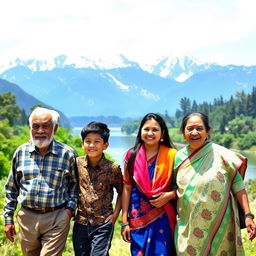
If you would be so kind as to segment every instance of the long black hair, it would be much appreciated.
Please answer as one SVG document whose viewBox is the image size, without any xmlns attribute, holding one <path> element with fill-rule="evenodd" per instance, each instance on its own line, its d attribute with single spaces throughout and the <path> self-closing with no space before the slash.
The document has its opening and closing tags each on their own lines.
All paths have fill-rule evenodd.
<svg viewBox="0 0 256 256">
<path fill-rule="evenodd" d="M 168 129 L 164 120 L 161 116 L 155 113 L 149 113 L 145 115 L 141 121 L 136 139 L 134 147 L 131 148 L 132 152 L 132 153 L 127 163 L 128 172 L 132 174 L 133 170 L 133 166 L 135 158 L 139 149 L 143 143 L 142 139 L 141 138 L 141 132 L 142 128 L 146 122 L 147 121 L 153 119 L 158 123 L 161 128 L 162 136 L 163 134 L 162 139 L 159 143 L 166 146 L 167 147 L 171 148 L 175 148 L 175 147 L 171 140 L 169 136 Z"/>
</svg>

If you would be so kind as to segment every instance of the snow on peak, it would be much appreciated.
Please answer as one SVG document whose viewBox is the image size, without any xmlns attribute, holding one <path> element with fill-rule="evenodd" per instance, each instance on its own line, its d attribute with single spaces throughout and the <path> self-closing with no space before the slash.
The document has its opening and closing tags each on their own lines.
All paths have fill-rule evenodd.
<svg viewBox="0 0 256 256">
<path fill-rule="evenodd" d="M 178 82 L 183 82 L 192 76 L 194 74 L 191 72 L 187 72 L 189 73 L 182 73 L 177 77 L 174 79 Z"/>
<path fill-rule="evenodd" d="M 115 68 L 136 67 L 141 68 L 146 71 L 165 78 L 170 78 L 175 80 L 179 82 L 182 82 L 186 80 L 194 74 L 209 69 L 213 63 L 203 63 L 191 56 L 183 56 L 179 57 L 170 55 L 161 57 L 156 59 L 150 63 L 144 64 L 133 61 L 130 60 L 123 55 L 107 56 L 95 56 L 91 58 L 83 56 L 72 56 L 60 55 L 54 58 L 42 59 L 30 59 L 24 60 L 17 58 L 13 61 L 12 61 L 7 65 L 0 66 L 0 73 L 2 73 L 8 69 L 17 66 L 24 66 L 28 68 L 33 71 L 40 71 L 51 70 L 55 68 L 63 68 L 67 66 L 78 68 L 89 68 L 96 69 L 109 70 Z M 117 79 L 113 76 L 109 75 L 118 86 L 123 90 L 128 90 L 129 86 L 123 84 Z"/>
<path fill-rule="evenodd" d="M 106 74 L 114 81 L 114 83 L 121 89 L 127 91 L 129 90 L 129 86 L 124 84 L 121 82 L 111 74 L 109 73 Z"/>
<path fill-rule="evenodd" d="M 147 70 L 152 73 L 160 76 L 164 78 L 171 78 L 175 80 L 180 82 L 184 81 L 194 74 L 201 71 L 205 70 L 209 68 L 211 64 L 202 63 L 197 59 L 191 56 L 165 56 L 160 58 L 155 61 L 155 63 L 150 66 L 146 66 Z"/>
<path fill-rule="evenodd" d="M 133 66 L 137 64 L 129 60 L 122 55 L 113 56 L 109 57 L 105 56 L 92 59 L 84 56 L 69 56 L 61 55 L 54 58 L 42 59 L 33 59 L 35 58 L 27 59 L 23 59 L 17 58 L 9 63 L 10 64 L 0 66 L 0 73 L 2 73 L 6 70 L 13 67 L 18 66 L 25 66 L 34 71 L 40 71 L 51 70 L 55 68 L 62 68 L 66 66 L 72 66 L 76 68 L 85 68 L 89 67 L 95 69 L 108 69 L 124 67 Z"/>
<path fill-rule="evenodd" d="M 159 96 L 148 91 L 144 89 L 140 89 L 142 90 L 140 91 L 142 96 L 144 96 L 144 97 L 152 100 L 156 102 L 160 101 L 160 97 Z"/>
<path fill-rule="evenodd" d="M 1 74 L 7 70 L 11 68 L 17 66 L 15 64 L 9 63 L 10 64 L 2 65 L 0 67 L 0 74 Z"/>
</svg>

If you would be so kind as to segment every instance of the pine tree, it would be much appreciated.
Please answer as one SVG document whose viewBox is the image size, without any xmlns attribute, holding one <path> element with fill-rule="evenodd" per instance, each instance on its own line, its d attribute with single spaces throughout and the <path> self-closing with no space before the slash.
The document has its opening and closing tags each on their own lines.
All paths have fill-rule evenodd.
<svg viewBox="0 0 256 256">
<path fill-rule="evenodd" d="M 185 115 L 190 112 L 191 112 L 191 103 L 189 98 L 185 97 L 183 98 L 181 98 L 180 103 L 180 107 L 183 115 Z"/>
<path fill-rule="evenodd" d="M 194 99 L 193 101 L 191 109 L 191 112 L 198 112 L 198 105 Z"/>
</svg>

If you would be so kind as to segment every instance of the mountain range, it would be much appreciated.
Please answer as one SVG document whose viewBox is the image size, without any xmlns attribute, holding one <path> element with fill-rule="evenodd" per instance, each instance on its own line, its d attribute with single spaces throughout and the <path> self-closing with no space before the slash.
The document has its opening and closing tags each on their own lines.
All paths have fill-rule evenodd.
<svg viewBox="0 0 256 256">
<path fill-rule="evenodd" d="M 17 85 L 27 93 L 48 105 L 60 110 L 69 117 L 76 116 L 97 116 L 102 115 L 109 116 L 114 115 L 122 117 L 137 117 L 149 112 L 163 112 L 167 110 L 172 116 L 179 107 L 180 98 L 186 97 L 201 103 L 205 101 L 210 102 L 221 96 L 226 99 L 240 91 L 250 92 L 256 81 L 256 66 L 242 66 L 230 65 L 222 66 L 215 63 L 202 63 L 190 56 L 175 58 L 163 57 L 153 64 L 142 67 L 137 63 L 121 55 L 116 63 L 107 63 L 100 60 L 94 61 L 83 57 L 73 60 L 63 55 L 50 60 L 22 60 L 18 59 L 7 66 L 0 66 L 0 78 Z"/>
</svg>

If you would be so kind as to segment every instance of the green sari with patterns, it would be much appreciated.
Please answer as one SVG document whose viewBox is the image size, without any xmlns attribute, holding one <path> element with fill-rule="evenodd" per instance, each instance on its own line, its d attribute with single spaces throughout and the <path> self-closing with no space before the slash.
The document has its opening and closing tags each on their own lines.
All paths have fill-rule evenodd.
<svg viewBox="0 0 256 256">
<path fill-rule="evenodd" d="M 189 155 L 189 147 L 187 146 L 177 152 L 175 159 L 174 172 L 176 176 L 178 201 L 177 202 L 177 223 L 175 231 L 175 239 L 177 255 L 193 255 L 197 256 L 204 255 L 220 256 L 233 255 L 244 255 L 240 229 L 239 224 L 237 201 L 234 194 L 244 188 L 243 178 L 246 167 L 247 159 L 241 155 L 216 144 L 210 143 L 206 143 L 203 147 Z"/>
</svg>

